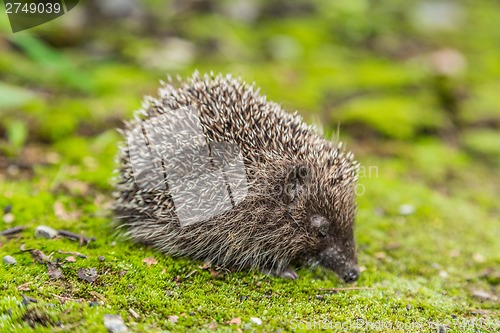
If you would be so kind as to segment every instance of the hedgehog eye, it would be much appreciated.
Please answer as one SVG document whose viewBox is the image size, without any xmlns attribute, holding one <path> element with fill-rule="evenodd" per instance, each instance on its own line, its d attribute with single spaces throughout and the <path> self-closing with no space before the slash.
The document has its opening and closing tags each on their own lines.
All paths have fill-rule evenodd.
<svg viewBox="0 0 500 333">
<path fill-rule="evenodd" d="M 318 230 L 318 234 L 319 232 L 320 236 L 327 236 L 328 230 L 328 226 L 326 225 L 321 226 Z"/>
</svg>

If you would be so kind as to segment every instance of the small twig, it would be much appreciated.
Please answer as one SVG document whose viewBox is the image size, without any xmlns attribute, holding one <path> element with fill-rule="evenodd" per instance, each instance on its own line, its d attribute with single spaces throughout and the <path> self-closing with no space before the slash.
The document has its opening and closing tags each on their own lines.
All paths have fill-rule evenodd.
<svg viewBox="0 0 500 333">
<path fill-rule="evenodd" d="M 135 311 L 131 308 L 129 308 L 129 312 L 136 320 L 140 320 L 141 318 L 141 316 Z"/>
<path fill-rule="evenodd" d="M 82 302 L 82 299 L 78 299 L 62 296 L 52 293 L 52 297 L 53 296 L 58 299 L 63 303 L 67 301 Z"/>
<path fill-rule="evenodd" d="M 10 228 L 2 231 L 0 232 L 0 236 L 7 236 L 16 234 L 20 232 L 21 232 L 27 228 L 24 226 L 18 226 L 16 227 Z"/>
<path fill-rule="evenodd" d="M 329 291 L 335 293 L 341 291 L 361 290 L 373 290 L 376 288 L 370 287 L 347 287 L 343 288 L 319 288 L 320 291 Z"/>
<path fill-rule="evenodd" d="M 81 246 L 82 245 L 87 244 L 91 242 L 96 240 L 95 237 L 87 237 L 83 235 L 81 235 L 65 230 L 58 230 L 58 234 L 71 240 L 79 241 Z"/>
<path fill-rule="evenodd" d="M 104 303 L 105 301 L 106 303 L 106 300 L 104 296 L 94 291 L 89 291 L 89 295 L 90 294 Z"/>
<path fill-rule="evenodd" d="M 197 270 L 194 270 L 192 271 L 185 276 L 184 279 L 187 279 L 188 278 L 197 272 Z"/>
<path fill-rule="evenodd" d="M 87 256 L 83 254 L 78 252 L 66 251 L 58 250 L 58 253 L 63 254 L 68 254 L 76 256 L 81 258 L 85 258 L 86 260 Z"/>
<path fill-rule="evenodd" d="M 27 296 L 23 294 L 21 294 L 21 295 L 23 299 L 23 304 L 26 305 L 30 303 L 38 303 L 39 301 L 37 299 Z"/>
</svg>

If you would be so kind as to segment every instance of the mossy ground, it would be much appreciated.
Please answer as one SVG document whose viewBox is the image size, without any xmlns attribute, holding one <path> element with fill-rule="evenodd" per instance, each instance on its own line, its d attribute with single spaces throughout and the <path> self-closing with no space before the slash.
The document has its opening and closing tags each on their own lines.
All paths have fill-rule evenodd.
<svg viewBox="0 0 500 333">
<path fill-rule="evenodd" d="M 71 14 L 28 33 L 10 34 L 6 18 L 0 15 L 0 208 L 5 209 L 0 230 L 22 225 L 28 228 L 14 237 L 0 237 L 0 256 L 12 255 L 18 264 L 0 266 L 0 332 L 48 332 L 59 331 L 104 332 L 103 315 L 120 314 L 131 331 L 298 331 L 330 329 L 338 331 L 395 332 L 433 331 L 448 332 L 494 332 L 500 330 L 500 231 L 498 199 L 500 195 L 500 163 L 499 32 L 497 18 L 500 6 L 492 1 L 460 1 L 465 30 L 421 31 L 400 17 L 412 17 L 419 2 L 382 1 L 374 9 L 364 1 L 311 2 L 313 7 L 282 7 L 283 16 L 275 17 L 273 6 L 259 5 L 260 20 L 242 23 L 209 10 L 191 9 L 178 16 L 157 10 L 158 2 L 145 1 L 142 8 L 158 26 L 111 19 L 96 21 L 93 27 L 70 24 Z M 157 83 L 167 72 L 188 75 L 195 69 L 232 72 L 261 85 L 261 91 L 291 110 L 297 109 L 310 122 L 321 124 L 326 136 L 337 136 L 337 123 L 341 124 L 340 135 L 363 165 L 360 175 L 356 232 L 362 276 L 354 285 L 360 289 L 333 292 L 323 289 L 348 287 L 329 271 L 300 269 L 296 282 L 269 277 L 256 272 L 229 273 L 204 268 L 203 263 L 169 257 L 119 238 L 110 225 L 109 209 L 113 160 L 120 137 L 114 130 L 138 108 L 143 94 L 155 94 Z M 426 63 L 433 49 L 458 49 L 468 64 L 459 76 L 438 77 Z M 192 61 L 180 61 L 166 49 L 162 55 L 173 68 L 151 66 L 151 51 L 163 47 L 162 30 L 198 48 Z M 34 230 L 40 224 L 97 238 L 84 247 L 67 239 L 35 239 Z M 49 278 L 47 265 L 37 263 L 26 249 L 39 249 L 59 262 L 63 277 Z M 80 268 L 96 268 L 97 279 L 90 283 L 77 276 Z M 23 294 L 39 301 L 23 305 Z M 81 252 L 87 259 L 60 252 Z M 262 326 L 252 322 L 251 317 L 261 318 Z"/>
</svg>

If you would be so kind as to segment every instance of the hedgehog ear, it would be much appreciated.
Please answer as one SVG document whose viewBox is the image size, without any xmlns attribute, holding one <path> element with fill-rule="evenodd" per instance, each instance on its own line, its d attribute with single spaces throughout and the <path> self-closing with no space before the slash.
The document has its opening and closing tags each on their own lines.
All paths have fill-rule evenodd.
<svg viewBox="0 0 500 333">
<path fill-rule="evenodd" d="M 302 186 L 306 181 L 309 176 L 309 169 L 304 165 L 295 165 L 290 171 L 287 175 L 285 180 L 284 189 L 284 199 L 285 203 L 292 203 L 296 201 L 298 197 L 301 190 Z"/>
<path fill-rule="evenodd" d="M 324 217 L 320 215 L 313 215 L 310 219 L 310 224 L 312 228 L 312 229 L 317 230 L 320 235 L 322 236 L 326 236 L 329 228 L 329 220 Z"/>
</svg>

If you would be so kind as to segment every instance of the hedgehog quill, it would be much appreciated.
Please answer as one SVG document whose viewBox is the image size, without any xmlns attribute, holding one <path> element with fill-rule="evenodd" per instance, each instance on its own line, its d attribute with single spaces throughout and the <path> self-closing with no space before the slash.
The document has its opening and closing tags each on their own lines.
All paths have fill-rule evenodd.
<svg viewBox="0 0 500 333">
<path fill-rule="evenodd" d="M 168 255 L 190 257 L 235 270 L 258 269 L 269 274 L 294 279 L 298 277 L 293 267 L 304 265 L 319 265 L 334 271 L 346 282 L 354 282 L 359 276 L 354 235 L 354 223 L 356 211 L 355 189 L 359 164 L 355 161 L 352 153 L 343 149 L 342 143 L 333 143 L 321 137 L 313 127 L 306 124 L 299 115 L 285 112 L 279 104 L 267 100 L 255 87 L 229 75 L 202 75 L 195 73 L 189 80 L 175 82 L 171 79 L 161 85 L 158 97 L 145 98 L 143 106 L 121 132 L 124 137 L 117 159 L 118 165 L 113 209 L 118 227 L 134 241 L 149 245 Z"/>
</svg>

